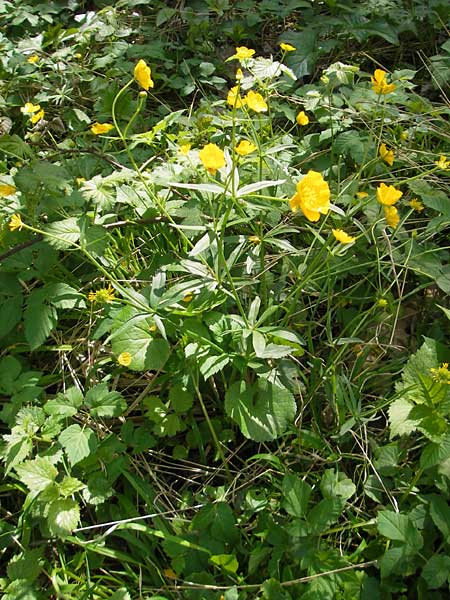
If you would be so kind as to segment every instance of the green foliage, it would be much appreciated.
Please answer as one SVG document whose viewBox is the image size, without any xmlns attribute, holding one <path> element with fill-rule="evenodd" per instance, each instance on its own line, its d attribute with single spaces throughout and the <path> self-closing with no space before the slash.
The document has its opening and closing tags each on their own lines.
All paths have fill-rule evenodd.
<svg viewBox="0 0 450 600">
<path fill-rule="evenodd" d="M 3 598 L 175 599 L 446 598 L 450 584 L 450 486 L 449 213 L 447 88 L 449 5 L 441 0 L 390 1 L 198 0 L 186 3 L 138 0 L 23 2 L 4 1 L 0 7 L 0 362 L 2 498 L 0 521 Z M 151 68 L 151 86 L 133 70 L 140 59 Z M 402 192 L 392 205 L 382 184 Z"/>
</svg>

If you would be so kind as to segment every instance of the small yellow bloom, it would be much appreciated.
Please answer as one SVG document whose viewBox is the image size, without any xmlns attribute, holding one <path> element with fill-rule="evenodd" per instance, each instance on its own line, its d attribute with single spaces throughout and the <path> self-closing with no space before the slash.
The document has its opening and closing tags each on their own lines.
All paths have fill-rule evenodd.
<svg viewBox="0 0 450 600">
<path fill-rule="evenodd" d="M 82 59 L 82 54 L 80 53 L 75 53 L 74 55 L 74 59 L 75 58 L 79 60 Z"/>
<path fill-rule="evenodd" d="M 151 77 L 151 70 L 150 68 L 143 59 L 140 59 L 136 65 L 134 69 L 134 78 L 144 90 L 148 91 L 148 89 L 154 87 L 154 83 Z"/>
<path fill-rule="evenodd" d="M 224 152 L 215 144 L 209 143 L 200 150 L 199 157 L 203 165 L 211 175 L 215 175 L 217 170 L 225 165 L 225 161 Z"/>
<path fill-rule="evenodd" d="M 128 352 L 121 352 L 117 358 L 117 361 L 119 365 L 127 367 L 131 364 L 132 358 L 131 354 Z"/>
<path fill-rule="evenodd" d="M 388 301 L 384 298 L 379 298 L 377 302 L 377 306 L 384 309 L 388 304 Z"/>
<path fill-rule="evenodd" d="M 106 303 L 111 304 L 115 298 L 114 291 L 111 285 L 106 288 L 102 288 L 93 293 L 93 291 L 89 292 L 88 297 L 88 301 L 102 304 Z"/>
<path fill-rule="evenodd" d="M 291 52 L 296 50 L 297 48 L 287 43 L 283 43 L 283 42 L 279 44 L 282 50 L 286 52 Z"/>
<path fill-rule="evenodd" d="M 0 184 L 0 197 L 4 197 L 12 195 L 16 193 L 16 187 L 13 186 L 8 184 Z"/>
<path fill-rule="evenodd" d="M 440 155 L 440 157 L 438 161 L 435 161 L 435 165 L 441 169 L 446 170 L 450 168 L 450 160 L 447 160 L 446 156 L 444 155 Z"/>
<path fill-rule="evenodd" d="M 386 206 L 391 206 L 395 204 L 399 200 L 404 193 L 398 190 L 393 186 L 388 186 L 382 182 L 378 187 L 376 193 L 378 202 Z"/>
<path fill-rule="evenodd" d="M 321 214 L 327 214 L 330 204 L 330 190 L 328 184 L 323 178 L 321 174 L 311 169 L 307 174 L 297 185 L 297 193 L 291 198 L 290 203 L 291 210 L 295 212 L 300 208 L 307 219 L 313 222 L 318 221 Z"/>
<path fill-rule="evenodd" d="M 375 93 L 384 95 L 393 92 L 396 88 L 395 84 L 388 84 L 386 78 L 387 74 L 384 70 L 380 69 L 376 69 L 373 76 L 371 76 L 372 89 Z"/>
<path fill-rule="evenodd" d="M 251 58 L 255 53 L 255 49 L 250 49 L 244 46 L 240 46 L 242 47 L 236 47 L 236 54 L 230 57 L 228 60 L 234 59 L 243 60 Z"/>
<path fill-rule="evenodd" d="M 393 206 L 386 205 L 385 207 L 384 205 L 384 213 L 387 224 L 391 227 L 395 229 L 399 223 L 400 219 L 400 217 L 397 209 Z"/>
<path fill-rule="evenodd" d="M 229 91 L 227 97 L 227 104 L 234 108 L 242 108 L 246 103 L 246 99 L 241 97 L 239 93 L 239 86 L 233 86 Z"/>
<path fill-rule="evenodd" d="M 19 214 L 15 213 L 16 214 L 13 214 L 11 218 L 8 226 L 9 226 L 10 231 L 21 230 L 23 226 L 23 223 Z"/>
<path fill-rule="evenodd" d="M 191 144 L 189 143 L 184 144 L 180 145 L 179 150 L 182 155 L 186 155 L 188 154 L 190 149 L 191 149 Z"/>
<path fill-rule="evenodd" d="M 185 295 L 182 299 L 182 302 L 186 303 L 190 303 L 191 302 L 193 298 L 193 294 L 189 292 L 189 293 Z"/>
<path fill-rule="evenodd" d="M 405 141 L 409 139 L 409 131 L 407 130 L 403 130 L 400 135 L 401 140 L 403 140 Z"/>
<path fill-rule="evenodd" d="M 349 235 L 344 231 L 340 229 L 332 229 L 332 232 L 337 241 L 338 241 L 343 244 L 348 244 L 353 243 L 356 239 L 357 238 Z"/>
<path fill-rule="evenodd" d="M 409 201 L 409 206 L 418 212 L 422 212 L 424 209 L 424 205 L 418 200 L 414 198 Z"/>
<path fill-rule="evenodd" d="M 309 124 L 309 118 L 304 111 L 301 111 L 297 114 L 296 119 L 297 124 L 301 126 L 305 126 Z"/>
<path fill-rule="evenodd" d="M 87 180 L 83 177 L 77 177 L 76 180 L 77 186 L 79 187 Z"/>
<path fill-rule="evenodd" d="M 253 235 L 251 236 L 249 236 L 248 239 L 251 242 L 257 244 L 261 242 L 261 238 L 260 240 L 259 236 Z"/>
<path fill-rule="evenodd" d="M 27 62 L 31 64 L 34 64 L 38 62 L 39 60 L 39 56 L 35 54 L 33 55 L 32 55 L 27 58 Z"/>
<path fill-rule="evenodd" d="M 356 193 L 357 198 L 362 199 L 367 197 L 370 195 L 366 192 L 362 191 Z"/>
<path fill-rule="evenodd" d="M 32 124 L 36 124 L 37 123 L 44 118 L 45 114 L 44 108 L 39 111 L 31 116 L 30 120 Z"/>
<path fill-rule="evenodd" d="M 93 134 L 98 135 L 107 133 L 114 128 L 114 125 L 107 123 L 99 123 L 97 122 L 92 125 L 90 129 Z"/>
<path fill-rule="evenodd" d="M 244 156 L 249 154 L 253 152 L 257 149 L 257 146 L 251 142 L 247 140 L 242 140 L 235 148 L 235 150 L 239 155 Z"/>
<path fill-rule="evenodd" d="M 261 94 L 257 93 L 252 90 L 250 90 L 244 99 L 247 103 L 248 107 L 256 112 L 265 112 L 268 110 L 268 106 Z"/>
<path fill-rule="evenodd" d="M 20 108 L 20 110 L 23 114 L 30 115 L 31 115 L 41 110 L 40 104 L 36 105 L 32 104 L 34 103 L 28 102 L 25 105 Z"/>
<path fill-rule="evenodd" d="M 394 165 L 393 164 L 395 155 L 393 150 L 388 150 L 385 144 L 383 143 L 382 143 L 379 148 L 379 154 L 382 160 L 388 164 L 390 166 Z"/>
<path fill-rule="evenodd" d="M 239 81 L 243 79 L 243 73 L 241 68 L 238 68 L 236 72 L 236 81 Z"/>
<path fill-rule="evenodd" d="M 432 379 L 437 382 L 440 383 L 450 384 L 450 372 L 448 368 L 450 364 L 446 363 L 442 363 L 441 367 L 435 368 L 431 368 L 430 371 L 432 375 Z"/>
</svg>

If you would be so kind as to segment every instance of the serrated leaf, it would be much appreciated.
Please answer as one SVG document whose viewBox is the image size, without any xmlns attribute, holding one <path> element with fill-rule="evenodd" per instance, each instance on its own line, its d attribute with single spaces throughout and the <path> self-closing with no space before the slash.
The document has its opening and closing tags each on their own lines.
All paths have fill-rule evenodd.
<svg viewBox="0 0 450 600">
<path fill-rule="evenodd" d="M 346 502 L 341 498 L 337 497 L 327 498 L 322 500 L 313 508 L 309 511 L 306 517 L 311 533 L 317 535 L 323 532 L 331 525 L 337 521 L 342 513 Z"/>
<path fill-rule="evenodd" d="M 169 391 L 169 398 L 171 405 L 175 411 L 180 414 L 186 413 L 192 407 L 194 398 L 192 392 L 187 389 L 187 388 L 180 384 L 174 384 Z"/>
<path fill-rule="evenodd" d="M 62 417 L 70 417 L 74 415 L 78 412 L 78 408 L 83 404 L 83 393 L 76 387 L 74 386 L 69 388 L 63 393 L 58 393 L 54 399 L 50 400 L 44 405 L 44 409 L 47 414 Z"/>
<path fill-rule="evenodd" d="M 225 409 L 227 413 L 239 426 L 244 436 L 257 441 L 269 441 L 277 438 L 285 431 L 289 423 L 295 418 L 296 404 L 293 395 L 287 390 L 279 387 L 266 380 L 259 379 L 253 384 L 242 382 L 235 382 L 227 391 L 225 397 Z"/>
<path fill-rule="evenodd" d="M 53 483 L 58 475 L 58 471 L 56 468 L 48 459 L 38 456 L 33 460 L 29 460 L 16 467 L 15 470 L 20 480 L 33 492 L 40 492 Z"/>
<path fill-rule="evenodd" d="M 294 474 L 286 474 L 283 479 L 282 486 L 282 507 L 291 515 L 297 517 L 303 517 L 306 513 L 312 489 L 309 485 L 298 476 Z"/>
<path fill-rule="evenodd" d="M 450 435 L 446 435 L 441 439 L 439 443 L 431 442 L 427 444 L 422 452 L 420 459 L 420 467 L 423 469 L 428 469 L 445 461 L 450 458 Z"/>
<path fill-rule="evenodd" d="M 399 436 L 410 433 L 416 429 L 419 422 L 408 418 L 414 406 L 412 403 L 405 399 L 399 398 L 390 405 L 388 410 L 390 429 L 390 437 Z"/>
<path fill-rule="evenodd" d="M 0 306 L 0 312 L 1 316 L 0 325 L 0 338 L 8 334 L 19 322 L 22 316 L 22 296 L 13 296 L 15 297 L 7 298 Z"/>
<path fill-rule="evenodd" d="M 450 539 L 450 508 L 446 500 L 443 496 L 431 495 L 430 500 L 429 509 L 430 515 L 435 525 L 441 532 L 446 543 L 449 543 Z"/>
<path fill-rule="evenodd" d="M 331 498 L 338 496 L 347 501 L 356 491 L 356 486 L 345 474 L 339 471 L 335 471 L 334 469 L 326 469 L 321 479 L 320 488 L 324 498 Z"/>
<path fill-rule="evenodd" d="M 97 440 L 93 431 L 89 429 L 82 429 L 78 424 L 74 424 L 63 430 L 59 436 L 58 440 L 63 447 L 68 457 L 69 461 L 72 466 L 94 453 L 97 448 Z"/>
<path fill-rule="evenodd" d="M 84 483 L 77 479 L 73 477 L 69 476 L 65 476 L 61 483 L 59 485 L 59 491 L 62 496 L 66 497 L 70 496 L 76 492 L 81 490 L 86 487 Z"/>
<path fill-rule="evenodd" d="M 63 539 L 69 535 L 78 525 L 80 518 L 80 509 L 78 503 L 74 500 L 67 498 L 57 500 L 51 503 L 48 511 L 47 522 L 50 532 L 55 535 Z"/>
<path fill-rule="evenodd" d="M 217 555 L 210 555 L 209 559 L 211 563 L 219 567 L 225 571 L 231 573 L 236 573 L 239 567 L 239 564 L 235 555 L 225 554 L 221 554 Z"/>
<path fill-rule="evenodd" d="M 450 557 L 443 554 L 436 554 L 429 559 L 423 568 L 422 575 L 427 584 L 429 589 L 437 589 L 443 586 L 450 574 Z"/>
<path fill-rule="evenodd" d="M 216 373 L 220 371 L 230 362 L 230 356 L 223 354 L 219 356 L 209 356 L 201 362 L 200 367 L 200 371 L 206 381 L 210 377 Z"/>
<path fill-rule="evenodd" d="M 423 540 L 421 535 L 417 528 L 408 516 L 400 513 L 387 510 L 378 512 L 377 523 L 377 527 L 380 534 L 392 540 L 404 542 L 409 547 L 409 551 L 419 551 L 423 544 Z"/>
<path fill-rule="evenodd" d="M 29 302 L 24 312 L 24 317 L 25 337 L 30 346 L 30 350 L 34 350 L 43 344 L 50 333 L 56 326 L 58 319 L 57 311 L 54 307 L 42 301 L 34 300 L 30 297 Z"/>
<path fill-rule="evenodd" d="M 22 579 L 30 581 L 34 581 L 39 575 L 42 570 L 41 557 L 42 559 L 42 549 L 38 548 L 26 550 L 13 557 L 8 564 L 7 569 L 7 574 L 9 579 L 14 580 Z"/>
<path fill-rule="evenodd" d="M 79 241 L 80 235 L 80 229 L 76 217 L 71 217 L 67 219 L 51 223 L 45 226 L 44 230 L 45 238 L 52 246 L 58 249 L 66 249 L 71 248 Z"/>
<path fill-rule="evenodd" d="M 86 304 L 83 295 L 75 289 L 68 285 L 62 282 L 48 284 L 43 288 L 48 302 L 57 308 L 66 309 L 71 309 L 75 307 L 81 308 L 85 308 Z"/>
<path fill-rule="evenodd" d="M 127 405 L 125 400 L 120 392 L 116 391 L 109 391 L 106 383 L 102 383 L 93 387 L 86 393 L 85 400 L 85 404 L 89 407 L 91 415 L 94 417 L 118 417 L 123 413 Z"/>
</svg>

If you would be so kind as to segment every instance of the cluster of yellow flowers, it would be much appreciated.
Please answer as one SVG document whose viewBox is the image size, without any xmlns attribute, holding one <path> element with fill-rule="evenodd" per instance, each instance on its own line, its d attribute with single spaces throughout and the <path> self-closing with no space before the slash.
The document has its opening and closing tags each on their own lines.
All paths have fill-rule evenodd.
<svg viewBox="0 0 450 600">
<path fill-rule="evenodd" d="M 239 86 L 233 86 L 229 91 L 227 97 L 227 103 L 234 108 L 242 108 L 245 106 L 256 112 L 267 112 L 268 106 L 266 102 L 261 94 L 252 90 L 247 93 L 245 97 L 241 97 L 239 93 Z"/>
<path fill-rule="evenodd" d="M 381 183 L 377 188 L 376 194 L 378 202 L 383 205 L 385 218 L 389 226 L 395 229 L 400 221 L 400 217 L 398 211 L 394 205 L 402 196 L 403 192 L 395 188 L 394 186 Z"/>
<path fill-rule="evenodd" d="M 28 101 L 25 105 L 20 108 L 20 111 L 24 114 L 30 116 L 30 121 L 33 125 L 37 123 L 44 118 L 45 112 L 39 104 L 35 105 Z"/>
<path fill-rule="evenodd" d="M 430 370 L 433 380 L 439 383 L 444 383 L 450 385 L 450 376 L 449 363 L 442 363 L 441 367 L 435 368 L 431 368 Z"/>
</svg>

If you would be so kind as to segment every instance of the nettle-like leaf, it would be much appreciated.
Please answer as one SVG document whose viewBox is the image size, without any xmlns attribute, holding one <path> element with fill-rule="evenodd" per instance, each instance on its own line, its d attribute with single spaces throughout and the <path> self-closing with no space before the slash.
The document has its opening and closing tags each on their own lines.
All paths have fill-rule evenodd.
<svg viewBox="0 0 450 600">
<path fill-rule="evenodd" d="M 88 391 L 85 398 L 85 404 L 89 407 L 91 415 L 94 417 L 117 417 L 121 415 L 126 408 L 126 402 L 120 392 L 114 391 L 109 391 L 106 383 L 102 383 L 95 386 Z"/>
<path fill-rule="evenodd" d="M 296 412 L 296 403 L 293 395 L 287 390 L 279 387 L 266 380 L 258 379 L 253 385 L 244 381 L 233 384 L 227 391 L 225 397 L 225 411 L 239 426 L 244 436 L 259 442 L 274 440 L 285 432 L 290 422 L 294 420 Z"/>
<path fill-rule="evenodd" d="M 21 481 L 33 492 L 40 492 L 53 483 L 58 475 L 58 470 L 48 459 L 38 456 L 33 460 L 29 460 L 16 467 L 15 470 L 20 481 Z"/>
<path fill-rule="evenodd" d="M 30 350 L 34 350 L 43 344 L 50 333 L 56 326 L 58 318 L 57 312 L 54 306 L 50 305 L 47 300 L 45 293 L 42 289 L 34 290 L 30 295 L 24 314 L 25 336 L 30 346 Z"/>
<path fill-rule="evenodd" d="M 68 457 L 69 461 L 72 466 L 94 453 L 97 448 L 97 439 L 93 431 L 89 429 L 82 429 L 79 424 L 74 424 L 62 431 L 58 439 L 60 443 L 63 447 Z"/>
<path fill-rule="evenodd" d="M 50 532 L 55 535 L 63 539 L 69 535 L 78 525 L 80 518 L 80 509 L 78 503 L 74 500 L 67 498 L 57 500 L 51 503 L 48 511 L 47 522 Z"/>
</svg>

